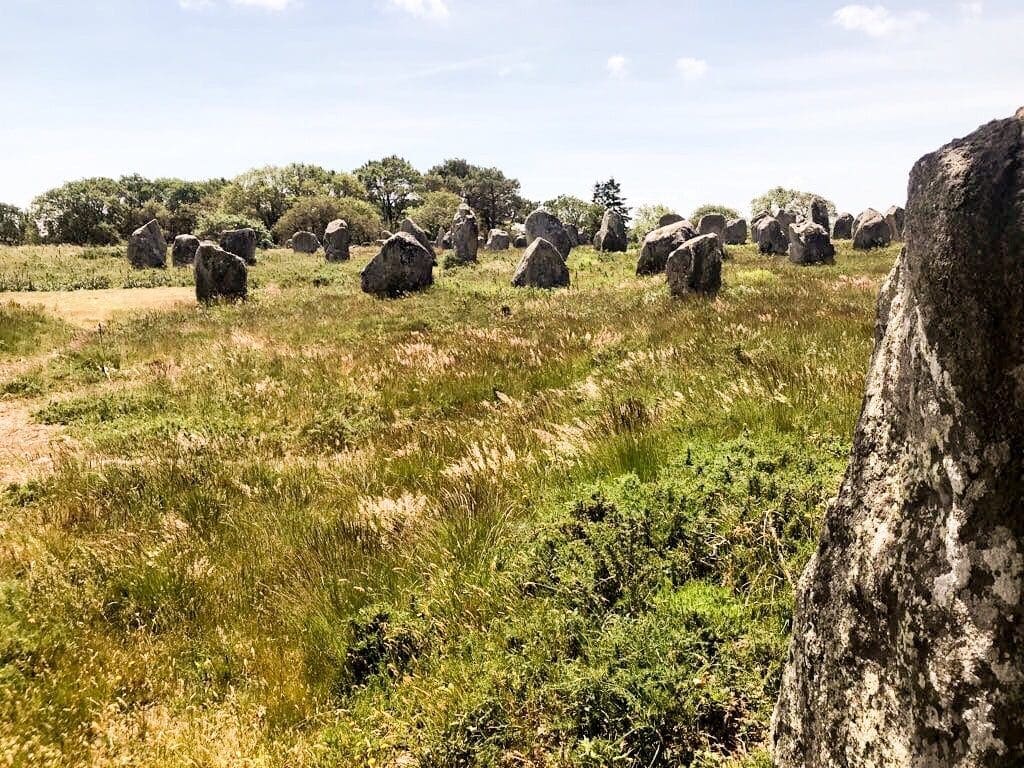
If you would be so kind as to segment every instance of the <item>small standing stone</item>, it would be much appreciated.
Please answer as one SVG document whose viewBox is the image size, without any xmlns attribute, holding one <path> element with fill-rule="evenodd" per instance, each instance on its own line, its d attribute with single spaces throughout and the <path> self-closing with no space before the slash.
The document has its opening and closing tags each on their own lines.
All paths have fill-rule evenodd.
<svg viewBox="0 0 1024 768">
<path fill-rule="evenodd" d="M 463 264 L 476 262 L 479 248 L 479 238 L 480 234 L 476 216 L 472 210 L 467 204 L 463 203 L 458 208 L 453 221 L 452 236 L 452 243 L 454 250 L 454 262 Z"/>
<path fill-rule="evenodd" d="M 379 296 L 393 297 L 408 293 L 424 290 L 433 284 L 433 267 L 435 258 L 415 237 L 405 232 L 398 232 L 387 240 L 378 254 L 361 272 L 361 287 L 363 292 Z"/>
<path fill-rule="evenodd" d="M 250 227 L 236 230 L 227 231 L 221 234 L 220 241 L 221 248 L 241 258 L 249 266 L 256 264 L 256 252 L 258 241 L 256 232 Z"/>
<path fill-rule="evenodd" d="M 905 214 L 904 208 L 895 205 L 890 207 L 886 213 L 885 217 L 891 233 L 891 239 L 895 242 L 901 242 L 904 238 Z"/>
<path fill-rule="evenodd" d="M 849 213 L 840 213 L 837 217 L 833 229 L 833 240 L 848 240 L 852 239 L 854 221 L 854 217 Z"/>
<path fill-rule="evenodd" d="M 662 228 L 680 222 L 684 221 L 685 218 L 675 213 L 668 213 L 661 216 L 658 223 L 658 228 Z"/>
<path fill-rule="evenodd" d="M 488 240 L 486 245 L 486 249 L 492 251 L 503 251 L 511 248 L 511 239 L 509 233 L 500 229 L 492 229 L 489 234 Z"/>
<path fill-rule="evenodd" d="M 658 274 L 664 271 L 667 260 L 670 255 L 687 241 L 698 235 L 686 219 L 655 230 L 646 236 L 638 260 L 636 271 L 637 275 L 649 275 Z"/>
<path fill-rule="evenodd" d="M 783 234 L 779 220 L 770 216 L 759 220 L 754 231 L 754 239 L 761 254 L 781 255 L 788 252 L 788 239 Z"/>
<path fill-rule="evenodd" d="M 892 232 L 885 218 L 877 210 L 869 209 L 857 217 L 853 234 L 853 247 L 857 250 L 867 250 L 875 248 L 888 246 L 892 239 Z"/>
<path fill-rule="evenodd" d="M 835 249 L 831 242 L 828 231 L 820 225 L 810 221 L 791 225 L 788 252 L 790 261 L 796 264 L 805 265 L 824 263 L 830 264 L 834 263 Z"/>
<path fill-rule="evenodd" d="M 524 253 L 516 269 L 512 282 L 513 287 L 555 288 L 566 287 L 570 284 L 570 274 L 565 261 L 556 247 L 541 237 L 532 242 Z"/>
<path fill-rule="evenodd" d="M 429 237 L 425 231 L 420 228 L 411 218 L 405 217 L 401 223 L 399 231 L 412 235 L 433 257 L 434 253 L 433 245 L 430 241 Z"/>
<path fill-rule="evenodd" d="M 713 213 L 702 216 L 698 225 L 698 235 L 715 234 L 719 239 L 719 243 L 724 242 L 727 222 L 725 216 L 721 214 Z"/>
<path fill-rule="evenodd" d="M 596 250 L 604 252 L 626 252 L 628 243 L 625 223 L 620 213 L 610 208 L 605 211 L 600 229 L 595 238 L 594 243 Z"/>
<path fill-rule="evenodd" d="M 191 266 L 194 264 L 196 253 L 201 243 L 198 238 L 189 234 L 177 235 L 174 240 L 172 248 L 172 263 L 174 267 L 183 266 Z"/>
<path fill-rule="evenodd" d="M 324 245 L 327 261 L 334 262 L 347 261 L 350 257 L 350 233 L 347 223 L 340 218 L 329 223 L 324 233 Z"/>
<path fill-rule="evenodd" d="M 305 231 L 301 231 L 295 233 L 291 239 L 291 246 L 294 251 L 299 253 L 310 254 L 316 253 L 320 247 L 320 243 L 315 234 Z"/>
<path fill-rule="evenodd" d="M 528 216 L 525 223 L 526 232 L 528 243 L 532 244 L 536 239 L 544 239 L 557 248 L 564 260 L 568 260 L 572 246 L 571 242 L 560 220 L 551 213 L 543 209 L 537 209 Z"/>
<path fill-rule="evenodd" d="M 210 303 L 218 300 L 237 301 L 247 298 L 247 266 L 242 258 L 223 249 L 217 243 L 210 241 L 202 241 L 195 254 L 194 267 L 195 284 L 197 300 L 203 303 Z"/>
<path fill-rule="evenodd" d="M 747 223 L 744 219 L 740 218 L 729 221 L 726 227 L 725 234 L 725 241 L 727 245 L 741 245 L 746 243 L 748 238 L 748 227 Z"/>
<path fill-rule="evenodd" d="M 159 223 L 154 219 L 134 231 L 129 239 L 127 251 L 130 264 L 136 268 L 162 268 L 166 267 L 167 246 Z"/>
<path fill-rule="evenodd" d="M 828 204 L 822 198 L 815 198 L 810 205 L 811 221 L 824 229 L 827 234 L 831 229 L 829 218 Z"/>
<path fill-rule="evenodd" d="M 715 233 L 702 235 L 688 241 L 670 255 L 666 263 L 666 276 L 671 295 L 678 297 L 689 293 L 716 294 L 721 286 L 722 258 L 723 253 L 721 241 Z"/>
</svg>

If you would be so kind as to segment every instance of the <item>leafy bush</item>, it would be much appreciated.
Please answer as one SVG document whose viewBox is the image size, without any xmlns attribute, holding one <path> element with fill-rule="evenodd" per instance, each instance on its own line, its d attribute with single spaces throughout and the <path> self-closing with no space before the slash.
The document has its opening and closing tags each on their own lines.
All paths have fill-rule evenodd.
<svg viewBox="0 0 1024 768">
<path fill-rule="evenodd" d="M 237 214 L 232 214 L 222 211 L 214 211 L 203 214 L 197 221 L 195 234 L 201 238 L 217 240 L 220 234 L 226 231 L 247 228 L 255 229 L 261 247 L 269 247 L 272 243 L 270 234 L 261 221 Z"/>
<path fill-rule="evenodd" d="M 15 206 L 0 203 L 0 244 L 9 245 L 21 245 L 25 239 L 25 213 Z"/>
<path fill-rule="evenodd" d="M 581 230 L 593 233 L 599 229 L 605 208 L 596 203 L 588 202 L 572 195 L 561 195 L 544 203 L 544 207 L 559 218 L 565 224 L 572 224 Z"/>
<path fill-rule="evenodd" d="M 460 196 L 445 190 L 438 190 L 424 194 L 422 201 L 414 207 L 407 210 L 406 215 L 411 218 L 428 233 L 432 235 L 444 228 L 446 231 L 451 228 L 456 211 L 461 201 Z"/>
<path fill-rule="evenodd" d="M 722 214 L 727 220 L 740 218 L 739 214 L 736 210 L 726 206 L 717 204 L 704 204 L 697 208 L 690 216 L 690 221 L 697 225 L 703 216 L 711 214 Z"/>
<path fill-rule="evenodd" d="M 375 207 L 366 201 L 349 198 L 319 197 L 299 199 L 279 220 L 273 231 L 275 239 L 279 244 L 285 243 L 297 231 L 309 231 L 321 238 L 330 222 L 336 219 L 344 219 L 348 225 L 351 238 L 354 243 L 370 243 L 378 238 L 381 227 L 381 218 Z"/>
<path fill-rule="evenodd" d="M 785 188 L 780 186 L 772 189 L 753 199 L 750 204 L 752 215 L 765 211 L 773 214 L 780 210 L 785 209 L 795 213 L 799 212 L 809 216 L 811 203 L 817 198 L 823 199 L 828 206 L 829 216 L 834 218 L 836 214 L 836 207 L 834 203 L 820 195 L 814 193 Z"/>
<path fill-rule="evenodd" d="M 656 229 L 662 216 L 676 212 L 671 208 L 662 204 L 642 205 L 636 209 L 633 224 L 630 231 L 631 239 L 639 244 L 652 231 Z"/>
</svg>

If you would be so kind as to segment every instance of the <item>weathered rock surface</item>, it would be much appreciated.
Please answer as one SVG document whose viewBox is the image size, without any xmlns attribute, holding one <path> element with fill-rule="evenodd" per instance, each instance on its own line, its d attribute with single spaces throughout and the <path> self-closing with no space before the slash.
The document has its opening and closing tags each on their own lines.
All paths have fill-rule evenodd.
<svg viewBox="0 0 1024 768">
<path fill-rule="evenodd" d="M 196 236 L 185 234 L 175 237 L 172 247 L 172 266 L 193 266 L 196 253 L 200 245 L 200 241 Z"/>
<path fill-rule="evenodd" d="M 515 248 L 526 248 L 528 245 L 528 240 L 525 234 L 520 234 L 515 236 L 514 243 Z"/>
<path fill-rule="evenodd" d="M 324 233 L 324 247 L 327 261 L 334 262 L 347 261 L 350 257 L 350 232 L 347 224 L 344 220 L 338 219 L 329 223 Z"/>
<path fill-rule="evenodd" d="M 429 235 L 410 218 L 406 217 L 401 221 L 399 231 L 412 235 L 433 257 L 435 254 L 433 246 L 430 240 Z"/>
<path fill-rule="evenodd" d="M 725 239 L 725 230 L 728 222 L 723 214 L 707 214 L 702 216 L 698 225 L 698 235 L 716 234 L 721 244 Z"/>
<path fill-rule="evenodd" d="M 459 207 L 454 217 L 452 231 L 452 246 L 454 250 L 454 263 L 467 263 L 476 262 L 479 248 L 479 227 L 475 213 L 467 204 L 463 203 Z"/>
<path fill-rule="evenodd" d="M 889 226 L 882 214 L 873 209 L 868 209 L 855 219 L 853 238 L 853 247 L 857 250 L 866 250 L 890 245 L 892 237 Z"/>
<path fill-rule="evenodd" d="M 1007 768 L 1024 765 L 1024 333 L 1024 145 L 1022 117 L 996 121 L 918 161 L 910 175 L 906 246 L 880 295 L 877 338 L 851 458 L 838 498 L 827 514 L 818 548 L 800 581 L 790 652 L 772 725 L 777 768 Z"/>
<path fill-rule="evenodd" d="M 384 244 L 381 250 L 361 272 L 361 288 L 363 292 L 379 296 L 393 297 L 426 289 L 433 284 L 433 266 L 436 258 L 413 236 L 405 232 L 400 232 L 393 235 Z"/>
<path fill-rule="evenodd" d="M 828 233 L 831 231 L 828 207 L 828 203 L 820 198 L 815 198 L 811 203 L 810 209 L 811 221 L 820 226 Z"/>
<path fill-rule="evenodd" d="M 728 245 L 741 245 L 746 243 L 748 238 L 748 225 L 745 219 L 740 218 L 728 221 L 725 231 L 725 243 Z"/>
<path fill-rule="evenodd" d="M 902 207 L 894 205 L 889 208 L 885 215 L 886 221 L 891 233 L 891 237 L 892 241 L 897 242 L 903 241 L 904 237 L 905 211 Z"/>
<path fill-rule="evenodd" d="M 790 261 L 796 264 L 804 265 L 819 264 L 823 263 L 828 264 L 834 263 L 835 249 L 831 241 L 828 231 L 821 225 L 808 221 L 790 226 L 788 254 Z"/>
<path fill-rule="evenodd" d="M 668 257 L 683 244 L 697 236 L 689 221 L 684 219 L 671 225 L 654 230 L 646 236 L 638 260 L 636 271 L 637 275 L 647 275 L 658 274 L 664 271 Z"/>
<path fill-rule="evenodd" d="M 783 236 L 786 240 L 788 246 L 789 230 L 790 226 L 798 222 L 799 218 L 795 213 L 783 209 L 778 212 L 774 218 L 778 221 Z"/>
<path fill-rule="evenodd" d="M 658 223 L 658 228 L 662 228 L 677 223 L 684 221 L 685 218 L 675 213 L 668 213 L 661 216 Z"/>
<path fill-rule="evenodd" d="M 516 269 L 511 284 L 516 287 L 552 288 L 569 286 L 570 274 L 564 258 L 555 246 L 542 238 L 533 241 L 525 251 Z"/>
<path fill-rule="evenodd" d="M 854 217 L 849 213 L 840 213 L 837 217 L 832 229 L 833 239 L 838 240 L 847 240 L 852 239 L 854 221 Z"/>
<path fill-rule="evenodd" d="M 486 246 L 487 250 L 496 251 L 502 251 L 511 248 L 511 237 L 508 232 L 500 229 L 492 229 L 489 234 L 488 240 Z"/>
<path fill-rule="evenodd" d="M 714 294 L 720 290 L 723 252 L 721 242 L 715 233 L 702 235 L 688 241 L 670 255 L 666 263 L 666 277 L 671 295 L 679 297 L 691 293 Z"/>
<path fill-rule="evenodd" d="M 788 238 L 783 234 L 780 222 L 775 218 L 770 216 L 760 219 L 754 229 L 753 236 L 761 254 L 784 254 L 788 252 Z"/>
<path fill-rule="evenodd" d="M 291 239 L 291 247 L 295 253 L 314 254 L 319 250 L 320 246 L 319 240 L 315 234 L 307 231 L 301 231 L 295 233 Z"/>
<path fill-rule="evenodd" d="M 137 269 L 150 268 L 162 268 L 166 266 L 167 246 L 159 223 L 154 219 L 133 232 L 128 240 L 127 254 L 130 264 Z"/>
<path fill-rule="evenodd" d="M 528 244 L 532 244 L 536 239 L 544 239 L 557 248 L 564 261 L 568 259 L 572 247 L 571 242 L 560 220 L 549 212 L 543 209 L 537 209 L 528 216 L 525 223 L 525 227 Z"/>
<path fill-rule="evenodd" d="M 582 240 L 578 228 L 573 224 L 564 224 L 564 228 L 570 240 L 572 247 L 577 247 L 586 243 L 586 241 Z"/>
<path fill-rule="evenodd" d="M 627 250 L 628 243 L 625 223 L 621 215 L 618 211 L 609 208 L 605 211 L 600 228 L 594 239 L 594 245 L 597 250 L 603 252 L 623 252 Z"/>
<path fill-rule="evenodd" d="M 258 241 L 256 233 L 251 227 L 223 232 L 220 237 L 220 246 L 225 250 L 241 258 L 249 266 L 256 264 L 256 252 Z"/>
<path fill-rule="evenodd" d="M 248 290 L 247 277 L 248 267 L 242 258 L 223 249 L 217 243 L 210 241 L 202 241 L 195 254 L 194 269 L 196 296 L 198 301 L 208 303 L 220 300 L 235 301 L 246 299 Z"/>
</svg>

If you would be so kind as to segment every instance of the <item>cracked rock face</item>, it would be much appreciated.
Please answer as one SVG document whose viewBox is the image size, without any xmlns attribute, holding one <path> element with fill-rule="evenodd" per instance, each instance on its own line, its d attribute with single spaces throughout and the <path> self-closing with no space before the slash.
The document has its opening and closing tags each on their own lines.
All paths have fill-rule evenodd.
<svg viewBox="0 0 1024 768">
<path fill-rule="evenodd" d="M 911 174 L 906 222 L 906 247 L 882 291 L 879 304 L 878 337 L 850 464 L 837 500 L 828 513 L 819 546 L 800 581 L 790 654 L 773 723 L 774 755 L 778 768 L 1002 768 L 1024 764 L 1024 337 L 1024 120 L 1020 116 L 992 123 L 920 160 Z"/>
</svg>

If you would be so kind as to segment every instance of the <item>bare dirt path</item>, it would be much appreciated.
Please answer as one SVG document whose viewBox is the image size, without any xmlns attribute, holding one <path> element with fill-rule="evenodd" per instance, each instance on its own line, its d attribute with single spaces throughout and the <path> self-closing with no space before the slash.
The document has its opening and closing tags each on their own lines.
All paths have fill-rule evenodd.
<svg viewBox="0 0 1024 768">
<path fill-rule="evenodd" d="M 183 304 L 195 302 L 195 292 L 193 287 L 162 287 L 156 288 L 105 289 L 44 292 L 0 292 L 0 303 L 10 303 L 30 307 L 40 307 L 74 325 L 81 328 L 93 328 L 121 313 L 159 309 L 169 309 Z"/>
</svg>

